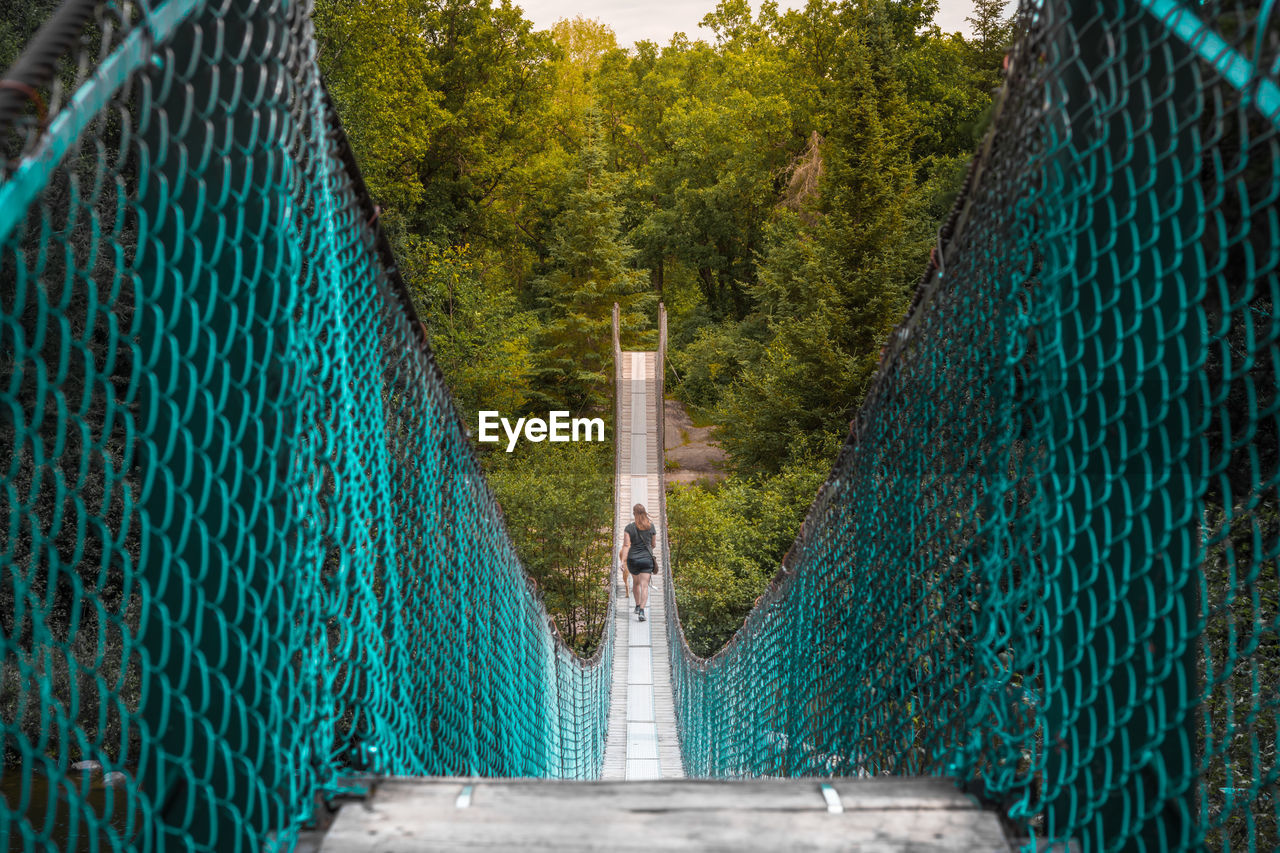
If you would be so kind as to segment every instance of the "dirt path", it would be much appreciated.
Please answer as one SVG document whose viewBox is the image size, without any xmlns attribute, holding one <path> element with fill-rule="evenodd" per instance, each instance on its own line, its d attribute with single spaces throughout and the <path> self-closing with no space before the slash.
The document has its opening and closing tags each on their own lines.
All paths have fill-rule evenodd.
<svg viewBox="0 0 1280 853">
<path fill-rule="evenodd" d="M 715 482 L 725 478 L 726 474 L 722 465 L 726 455 L 712 437 L 713 427 L 698 427 L 694 425 L 683 404 L 669 396 L 665 402 L 665 480 L 667 484 L 674 483 Z"/>
</svg>

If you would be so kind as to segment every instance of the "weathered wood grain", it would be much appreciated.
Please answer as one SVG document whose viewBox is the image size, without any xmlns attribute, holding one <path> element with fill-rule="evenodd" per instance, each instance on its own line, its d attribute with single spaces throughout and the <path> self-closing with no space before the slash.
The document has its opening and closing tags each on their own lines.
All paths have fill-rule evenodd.
<svg viewBox="0 0 1280 853">
<path fill-rule="evenodd" d="M 846 811 L 830 814 L 820 791 L 821 779 L 743 781 L 667 780 L 652 782 L 554 782 L 523 780 L 396 780 L 380 784 L 367 802 L 345 805 L 324 840 L 324 853 L 426 850 L 549 850 L 742 851 L 811 850 L 910 851 L 1009 851 L 995 815 L 983 810 L 944 779 L 827 780 L 839 793 Z M 469 808 L 456 808 L 457 796 L 465 784 L 474 785 Z"/>
</svg>

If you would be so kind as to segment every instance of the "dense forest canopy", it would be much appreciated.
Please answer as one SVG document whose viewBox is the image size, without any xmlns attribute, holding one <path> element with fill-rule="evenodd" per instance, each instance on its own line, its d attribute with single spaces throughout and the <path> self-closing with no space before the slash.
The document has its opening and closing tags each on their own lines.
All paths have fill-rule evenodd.
<svg viewBox="0 0 1280 853">
<path fill-rule="evenodd" d="M 655 303 L 663 299 L 672 316 L 668 389 L 717 430 L 732 467 L 729 479 L 714 487 L 680 487 L 668 502 L 674 568 L 687 630 L 700 652 L 711 652 L 729 637 L 778 565 L 854 414 L 890 330 L 901 317 L 988 117 L 1010 33 L 1000 0 L 977 0 L 970 39 L 934 26 L 935 0 L 811 2 L 799 11 L 724 0 L 703 18 L 706 40 L 676 33 L 666 46 L 644 41 L 622 50 L 606 22 L 577 17 L 540 32 L 509 0 L 316 0 L 322 67 L 457 401 L 472 423 L 481 407 L 514 416 L 567 408 L 575 413 L 607 413 L 611 397 L 610 309 L 622 304 L 624 348 L 653 348 Z M 612 453 L 589 444 L 541 444 L 483 454 L 517 546 L 571 643 L 586 650 L 598 635 L 608 562 Z"/>
</svg>

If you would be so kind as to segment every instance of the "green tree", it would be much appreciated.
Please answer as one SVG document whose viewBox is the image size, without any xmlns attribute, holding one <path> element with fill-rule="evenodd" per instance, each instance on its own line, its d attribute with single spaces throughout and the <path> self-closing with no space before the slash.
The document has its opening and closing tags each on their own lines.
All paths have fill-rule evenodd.
<svg viewBox="0 0 1280 853">
<path fill-rule="evenodd" d="M 558 136 L 560 144 L 572 151 L 583 145 L 584 117 L 597 105 L 593 84 L 606 55 L 617 49 L 616 37 L 612 29 L 597 20 L 577 16 L 571 20 L 563 18 L 553 26 L 552 33 L 559 51 L 553 66 L 555 77 L 549 120 L 552 132 Z"/>
<path fill-rule="evenodd" d="M 646 324 L 639 312 L 650 307 L 644 274 L 628 265 L 634 252 L 620 233 L 622 210 L 615 198 L 616 178 L 607 170 L 597 115 L 588 118 L 588 135 L 570 179 L 566 204 L 553 226 L 549 261 L 551 270 L 534 285 L 542 297 L 544 321 L 535 358 L 539 394 L 549 405 L 566 407 L 574 411 L 605 408 L 612 397 L 611 316 L 615 301 L 623 307 L 623 330 L 630 333 Z"/>
<path fill-rule="evenodd" d="M 511 455 L 498 450 L 487 454 L 487 476 L 502 506 L 506 524 L 526 570 L 542 592 L 546 604 L 566 642 L 584 656 L 592 653 L 600 637 L 607 611 L 608 581 L 611 563 L 612 536 L 608 523 L 612 513 L 612 477 L 600 474 L 613 468 L 613 448 L 608 443 L 523 444 Z"/>
<path fill-rule="evenodd" d="M 544 146 L 540 124 L 551 91 L 553 43 L 549 33 L 535 31 L 511 0 L 370 0 L 360 3 L 318 0 L 315 15 L 322 67 L 372 191 L 398 225 L 442 245 L 471 241 L 505 218 L 503 200 L 517 166 Z"/>
<path fill-rule="evenodd" d="M 532 358 L 531 337 L 536 331 L 536 321 L 532 312 L 520 309 L 515 291 L 500 280 L 487 282 L 470 246 L 440 248 L 410 233 L 401 241 L 400 262 L 426 323 L 434 354 L 465 417 L 474 425 L 477 410 L 485 408 L 513 414 L 524 410 L 531 399 Z"/>
<path fill-rule="evenodd" d="M 880 345 L 905 310 L 907 289 L 917 276 L 926 245 L 912 218 L 916 197 L 908 145 L 909 127 L 901 111 L 900 86 L 873 65 L 856 34 L 841 62 L 833 68 L 832 90 L 839 96 L 826 119 L 827 136 L 815 136 L 796 164 L 759 261 L 757 279 L 747 292 L 768 326 L 766 343 L 725 394 L 716 415 L 722 424 L 720 434 L 735 467 L 742 471 L 776 471 L 786 463 L 833 451 L 843 434 L 877 362 Z M 793 188 L 803 169 L 817 174 L 816 188 Z"/>
<path fill-rule="evenodd" d="M 744 295 L 755 274 L 754 254 L 760 249 L 763 227 L 776 200 L 776 179 L 796 150 L 802 149 L 809 132 L 799 126 L 788 96 L 789 79 L 771 41 L 765 40 L 748 49 L 737 39 L 717 51 L 700 42 L 688 46 L 672 45 L 639 83 L 644 109 L 633 123 L 641 129 L 641 143 L 651 154 L 632 178 L 627 196 L 633 203 L 634 238 L 645 262 L 658 272 L 656 283 L 661 285 L 663 266 L 670 260 L 695 270 L 711 316 L 742 318 L 750 308 Z"/>
<path fill-rule="evenodd" d="M 841 347 L 838 313 L 818 310 L 804 317 L 783 319 L 774 326 L 772 340 L 726 392 L 714 413 L 721 425 L 717 433 L 735 469 L 745 472 L 776 472 L 787 464 L 818 458 L 831 459 L 847 429 L 855 401 L 861 398 L 866 380 L 874 366 L 874 358 L 853 356 Z"/>
<path fill-rule="evenodd" d="M 777 572 L 827 470 L 823 461 L 811 462 L 788 466 L 776 475 L 733 478 L 715 487 L 678 486 L 668 494 L 668 519 L 673 571 L 682 625 L 693 651 L 706 657 L 721 648 L 740 626 L 754 603 Z"/>
<path fill-rule="evenodd" d="M 988 69 L 998 69 L 1011 40 L 1013 32 L 1013 19 L 1005 16 L 1008 0 L 974 0 L 974 13 L 964 19 L 972 25 L 974 40 L 970 43 L 978 58 L 978 66 Z"/>
</svg>

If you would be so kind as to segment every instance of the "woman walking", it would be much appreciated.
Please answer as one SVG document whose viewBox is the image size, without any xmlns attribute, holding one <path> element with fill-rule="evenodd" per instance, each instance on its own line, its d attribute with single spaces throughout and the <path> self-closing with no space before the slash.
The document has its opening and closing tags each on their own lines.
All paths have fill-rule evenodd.
<svg viewBox="0 0 1280 853">
<path fill-rule="evenodd" d="M 647 604 L 651 575 L 657 573 L 656 561 L 653 548 L 656 536 L 653 524 L 642 504 L 637 503 L 633 508 L 634 521 L 626 526 L 621 550 L 619 556 L 633 578 L 636 603 L 635 612 L 639 621 L 646 621 L 645 608 Z"/>
</svg>

